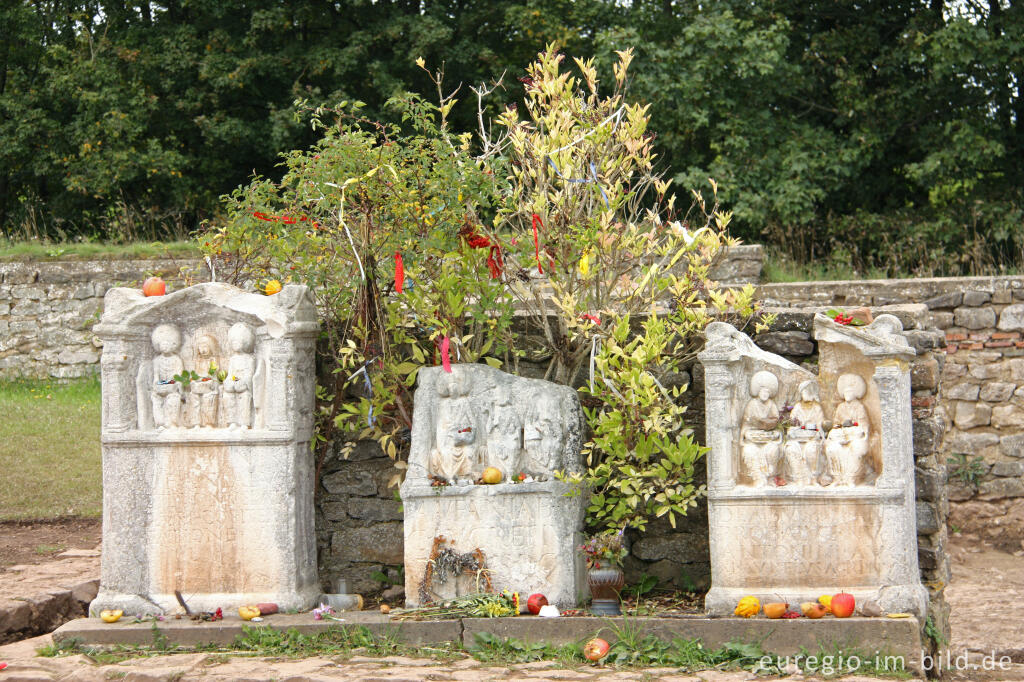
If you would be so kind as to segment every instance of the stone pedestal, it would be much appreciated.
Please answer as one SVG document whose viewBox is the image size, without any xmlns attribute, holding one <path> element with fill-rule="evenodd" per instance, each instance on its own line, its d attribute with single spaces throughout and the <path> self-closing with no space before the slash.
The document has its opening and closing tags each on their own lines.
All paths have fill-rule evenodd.
<svg viewBox="0 0 1024 682">
<path fill-rule="evenodd" d="M 709 518 L 712 584 L 705 606 L 711 615 L 731 615 L 740 598 L 747 595 L 794 604 L 842 591 L 853 594 L 860 608 L 925 615 L 926 595 L 918 573 L 911 418 L 909 361 L 914 355 L 895 316 L 883 315 L 866 327 L 848 327 L 818 314 L 813 327 L 820 348 L 818 376 L 758 348 L 745 336 L 725 323 L 714 323 L 707 329 L 707 346 L 699 357 L 705 367 L 707 417 Z"/>
<path fill-rule="evenodd" d="M 273 297 L 252 294 L 224 284 L 201 284 L 161 297 L 145 297 L 137 290 L 116 288 L 106 294 L 104 316 L 94 330 L 105 343 L 102 356 L 103 542 L 100 590 L 89 611 L 118 608 L 130 614 L 162 613 L 178 608 L 177 590 L 192 610 L 232 609 L 253 602 L 276 602 L 282 610 L 311 608 L 320 592 L 316 574 L 311 441 L 314 409 L 316 312 L 305 286 L 289 286 Z"/>
<path fill-rule="evenodd" d="M 574 607 L 587 586 L 581 553 L 584 496 L 567 497 L 570 486 L 554 479 L 554 471 L 579 472 L 583 421 L 575 390 L 539 380 L 519 378 L 481 364 L 456 364 L 450 374 L 436 367 L 419 371 L 408 472 L 401 489 L 404 514 L 406 605 L 414 606 L 476 592 L 507 589 L 520 592 L 524 601 L 531 592 L 540 592 L 561 608 Z M 437 556 L 443 551 L 461 567 L 456 572 L 442 572 Z M 490 486 L 480 478 L 489 466 L 501 472 L 501 482 Z"/>
<path fill-rule="evenodd" d="M 487 579 L 469 570 L 442 582 L 435 576 L 425 590 L 421 590 L 436 537 L 446 538 L 442 548 L 451 548 L 460 553 L 470 553 L 478 549 L 482 551 L 490 585 L 494 590 L 509 589 L 520 592 L 523 603 L 528 595 L 539 591 L 560 608 L 572 608 L 586 591 L 586 572 L 578 548 L 582 541 L 580 534 L 583 518 L 582 498 L 564 496 L 570 486 L 556 481 L 514 484 L 448 486 L 450 487 L 410 486 L 403 488 L 405 552 L 406 604 L 412 606 L 471 593 L 486 591 Z"/>
</svg>

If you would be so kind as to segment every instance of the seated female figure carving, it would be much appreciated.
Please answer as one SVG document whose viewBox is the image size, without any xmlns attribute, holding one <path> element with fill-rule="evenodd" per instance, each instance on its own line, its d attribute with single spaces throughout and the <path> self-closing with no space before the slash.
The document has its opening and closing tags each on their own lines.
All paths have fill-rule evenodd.
<svg viewBox="0 0 1024 682">
<path fill-rule="evenodd" d="M 780 414 L 779 409 L 772 399 L 778 393 L 779 383 L 775 375 L 768 371 L 764 370 L 758 372 L 751 378 L 750 391 L 752 398 L 747 404 L 743 414 L 741 426 L 741 457 L 744 469 L 755 487 L 764 487 L 773 475 L 781 455 L 781 434 L 774 429 L 779 424 Z"/>
<path fill-rule="evenodd" d="M 837 382 L 837 394 L 843 399 L 836 408 L 833 418 L 833 426 L 826 439 L 825 451 L 835 485 L 848 486 L 859 484 L 865 473 L 867 464 L 866 457 L 869 447 L 870 426 L 867 411 L 861 400 L 867 391 L 864 379 L 857 374 L 848 373 L 840 376 Z"/>
<path fill-rule="evenodd" d="M 819 386 L 816 380 L 807 380 L 800 384 L 799 389 L 800 399 L 791 411 L 792 426 L 788 429 L 784 451 L 787 473 L 787 481 L 799 485 L 810 485 L 818 475 L 819 459 L 822 449 L 824 413 L 819 402 Z"/>
<path fill-rule="evenodd" d="M 436 421 L 435 444 L 430 456 L 429 469 L 431 474 L 450 481 L 460 478 L 470 477 L 477 462 L 478 448 L 476 415 L 468 395 L 470 389 L 464 378 L 457 374 L 452 374 L 446 381 L 443 376 L 439 382 L 438 392 L 441 399 L 438 404 Z"/>
<path fill-rule="evenodd" d="M 177 328 L 168 324 L 161 324 L 154 329 L 151 336 L 152 345 L 156 353 L 152 361 L 152 385 L 151 400 L 154 426 L 159 429 L 171 428 L 180 426 L 182 401 L 181 384 L 174 380 L 175 375 L 182 374 L 184 367 L 183 362 L 177 351 L 181 348 L 181 335 Z"/>
<path fill-rule="evenodd" d="M 228 344 L 232 353 L 229 359 L 226 378 L 222 386 L 221 409 L 223 413 L 223 420 L 228 427 L 251 429 L 254 404 L 254 380 L 257 373 L 257 360 L 254 354 L 255 337 L 248 325 L 240 322 L 233 325 L 228 332 Z"/>
</svg>

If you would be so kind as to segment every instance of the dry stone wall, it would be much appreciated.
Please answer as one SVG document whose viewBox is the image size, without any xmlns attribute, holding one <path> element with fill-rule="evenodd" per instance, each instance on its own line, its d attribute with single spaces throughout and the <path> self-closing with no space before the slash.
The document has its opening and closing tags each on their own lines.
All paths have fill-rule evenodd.
<svg viewBox="0 0 1024 682">
<path fill-rule="evenodd" d="M 209 280 L 205 267 L 199 260 L 152 260 L 65 261 L 32 263 L 0 263 L 0 378 L 33 377 L 74 378 L 98 372 L 102 345 L 91 329 L 102 313 L 103 297 L 112 286 L 137 286 L 150 275 L 161 275 L 173 289 L 180 283 L 183 267 L 200 281 Z"/>
<path fill-rule="evenodd" d="M 168 282 L 169 290 L 179 289 L 187 278 L 193 283 L 210 281 L 210 274 L 205 264 L 197 259 L 125 260 L 110 259 L 102 261 L 0 262 L 0 378 L 31 377 L 74 378 L 98 372 L 101 344 L 90 329 L 102 314 L 103 296 L 113 286 L 139 286 L 148 276 L 159 275 Z M 731 247 L 710 274 L 730 287 L 759 282 L 762 263 L 762 248 L 758 244 Z"/>
</svg>

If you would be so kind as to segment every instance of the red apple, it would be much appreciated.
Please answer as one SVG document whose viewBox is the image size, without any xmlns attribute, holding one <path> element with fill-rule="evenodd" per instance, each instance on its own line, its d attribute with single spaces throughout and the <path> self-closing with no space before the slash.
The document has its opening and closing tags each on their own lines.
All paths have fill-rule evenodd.
<svg viewBox="0 0 1024 682">
<path fill-rule="evenodd" d="M 850 616 L 854 613 L 855 607 L 855 600 L 853 595 L 843 592 L 834 595 L 831 602 L 831 609 L 834 616 L 838 618 L 845 618 Z"/>
<path fill-rule="evenodd" d="M 527 601 L 527 607 L 529 612 L 534 615 L 538 615 L 542 606 L 548 605 L 548 599 L 542 594 L 536 593 L 531 595 L 530 595 Z"/>
<path fill-rule="evenodd" d="M 143 282 L 142 290 L 145 296 L 163 296 L 166 292 L 166 285 L 162 278 L 153 276 L 147 279 Z"/>
<path fill-rule="evenodd" d="M 610 646 L 608 642 L 598 637 L 587 642 L 583 649 L 583 653 L 587 660 L 595 662 L 600 660 L 606 656 L 610 650 Z"/>
</svg>

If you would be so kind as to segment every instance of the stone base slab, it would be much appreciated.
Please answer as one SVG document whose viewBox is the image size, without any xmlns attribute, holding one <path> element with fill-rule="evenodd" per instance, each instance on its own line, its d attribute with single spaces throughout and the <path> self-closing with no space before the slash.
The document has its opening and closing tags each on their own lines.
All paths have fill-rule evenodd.
<svg viewBox="0 0 1024 682">
<path fill-rule="evenodd" d="M 303 591 L 268 593 L 192 594 L 183 595 L 190 610 L 194 612 L 213 611 L 218 608 L 227 609 L 235 609 L 240 606 L 259 603 L 277 603 L 280 611 L 304 611 L 315 607 L 320 593 L 318 586 L 312 586 Z M 138 595 L 109 592 L 102 589 L 89 606 L 89 615 L 96 616 L 102 611 L 107 609 L 122 610 L 127 614 L 135 616 L 143 616 L 173 613 L 181 608 L 174 594 L 152 594 L 148 599 Z"/>
<path fill-rule="evenodd" d="M 820 596 L 840 591 L 816 590 L 812 588 L 793 588 L 768 592 L 747 588 L 734 588 L 712 587 L 705 597 L 705 608 L 708 613 L 714 615 L 732 614 L 740 599 L 748 595 L 757 597 L 762 603 L 779 602 L 787 602 L 793 610 L 799 611 L 799 604 L 806 601 L 816 602 Z M 902 613 L 925 614 L 928 601 L 927 592 L 923 586 L 919 584 L 893 586 L 880 589 L 874 587 L 864 588 L 847 587 L 841 590 L 854 596 L 858 614 L 870 600 L 875 602 L 883 613 Z"/>
<path fill-rule="evenodd" d="M 499 637 L 557 645 L 581 643 L 596 635 L 615 642 L 617 628 L 636 628 L 663 640 L 700 639 L 706 648 L 716 649 L 730 642 L 758 642 L 766 655 L 785 656 L 825 654 L 868 657 L 901 656 L 908 671 L 920 672 L 922 651 L 919 621 L 915 618 L 898 619 L 857 617 L 788 620 L 692 617 L 674 618 L 613 618 L 579 617 L 548 619 L 529 617 L 432 621 L 391 621 L 388 616 L 372 612 L 345 612 L 343 622 L 314 621 L 311 614 L 280 614 L 268 617 L 262 624 L 247 623 L 230 614 L 217 623 L 172 620 L 156 623 L 157 628 L 171 646 L 195 646 L 201 644 L 231 645 L 242 632 L 243 627 L 273 629 L 283 631 L 293 628 L 304 634 L 314 634 L 337 626 L 360 625 L 415 646 L 455 642 L 468 648 L 475 644 L 477 634 L 487 632 Z M 81 645 L 107 646 L 119 644 L 142 646 L 153 644 L 153 624 L 122 622 L 107 624 L 97 619 L 79 619 L 65 624 L 52 635 L 57 643 L 75 638 Z"/>
</svg>

